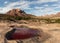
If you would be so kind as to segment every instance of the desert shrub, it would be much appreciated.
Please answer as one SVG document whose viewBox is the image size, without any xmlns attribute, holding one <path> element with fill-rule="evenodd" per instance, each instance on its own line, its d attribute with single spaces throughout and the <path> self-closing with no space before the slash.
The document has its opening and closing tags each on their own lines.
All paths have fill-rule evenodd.
<svg viewBox="0 0 60 43">
<path fill-rule="evenodd" d="M 60 19 L 46 19 L 47 23 L 60 23 Z"/>
<path fill-rule="evenodd" d="M 14 17 L 14 19 L 19 20 L 30 20 L 32 18 L 30 17 L 25 17 L 18 16 Z"/>
<path fill-rule="evenodd" d="M 45 19 L 40 19 L 43 20 L 44 20 L 45 23 L 51 23 L 51 19 L 47 19 L 49 18 Z"/>
<path fill-rule="evenodd" d="M 22 25 L 21 24 L 20 28 L 30 28 L 28 26 Z"/>
<path fill-rule="evenodd" d="M 55 22 L 56 23 L 60 23 L 60 19 L 56 19 Z"/>
<path fill-rule="evenodd" d="M 14 18 L 14 19 L 19 20 L 23 19 L 22 18 L 22 17 L 17 16 L 15 17 Z"/>
</svg>

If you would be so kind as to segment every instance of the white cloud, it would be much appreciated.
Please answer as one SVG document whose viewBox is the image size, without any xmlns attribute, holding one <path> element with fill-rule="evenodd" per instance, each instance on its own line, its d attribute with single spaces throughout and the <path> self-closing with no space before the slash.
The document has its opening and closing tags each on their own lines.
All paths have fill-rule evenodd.
<svg viewBox="0 0 60 43">
<path fill-rule="evenodd" d="M 11 3 L 9 3 L 7 5 L 5 5 L 5 7 L 1 8 L 0 9 L 2 9 L 2 11 L 0 11 L 0 13 L 6 13 L 8 11 L 15 8 L 21 8 L 21 9 L 31 9 L 31 8 L 29 8 L 29 3 L 27 1 L 22 1 L 22 2 L 21 1 L 18 1 L 18 2 L 11 2 Z M 7 3 L 6 1 L 5 3 Z M 18 7 L 17 5 L 19 5 Z M 17 6 L 17 7 L 16 6 Z"/>
<path fill-rule="evenodd" d="M 44 2 L 55 2 L 59 0 L 39 0 L 37 1 Z"/>
<path fill-rule="evenodd" d="M 46 8 L 42 11 L 47 12 L 51 12 L 55 9 L 50 8 Z"/>
<path fill-rule="evenodd" d="M 19 1 L 19 2 L 13 2 L 13 3 L 10 3 L 8 5 L 5 6 L 10 8 L 13 7 L 13 8 L 23 8 L 23 9 L 28 9 L 29 8 L 29 5 L 30 3 L 28 1 Z M 19 5 L 18 7 L 17 5 Z M 16 7 L 17 6 L 17 7 Z"/>
<path fill-rule="evenodd" d="M 44 6 L 48 7 L 50 5 L 46 4 Z"/>
<path fill-rule="evenodd" d="M 45 14 L 53 13 L 54 12 L 55 13 L 57 11 L 53 10 L 60 7 L 59 3 L 54 5 L 50 5 L 52 6 L 50 8 L 48 4 L 45 4 L 42 8 L 42 6 L 37 7 L 39 6 L 37 6 L 33 8 L 30 8 L 30 4 L 40 4 L 48 2 L 57 2 L 59 0 L 39 0 L 30 2 L 28 1 L 21 0 L 17 2 L 13 2 L 9 3 L 7 1 L 3 2 L 6 4 L 5 7 L 1 8 L 0 9 L 1 9 L 0 12 L 1 13 L 5 13 L 10 10 L 14 8 L 19 8 L 24 10 L 25 9 L 32 10 L 32 14 L 38 15 L 37 14 L 39 15 L 40 13 L 40 15 Z M 55 6 L 57 7 L 52 7 Z M 7 4 L 7 3 L 8 3 L 9 4 Z M 17 5 L 18 5 L 18 6 L 17 7 Z M 45 6 L 45 7 L 44 8 L 44 6 Z M 46 6 L 47 6 L 47 7 L 46 8 Z"/>
<path fill-rule="evenodd" d="M 60 0 L 38 0 L 36 1 L 32 1 L 31 4 L 37 4 L 38 2 L 38 4 L 50 2 L 58 2 Z"/>
<path fill-rule="evenodd" d="M 55 11 L 56 7 L 35 7 L 35 9 L 31 12 L 36 15 L 40 15 L 51 14 L 59 12 L 60 11 Z"/>
<path fill-rule="evenodd" d="M 5 1 L 4 4 L 7 4 L 8 2 L 9 1 Z"/>
<path fill-rule="evenodd" d="M 44 7 L 37 7 L 39 6 L 35 7 L 35 9 L 42 9 Z"/>
<path fill-rule="evenodd" d="M 12 8 L 4 7 L 5 8 L 0 8 L 1 9 L 0 12 L 1 13 L 5 13 L 11 9 Z"/>
</svg>

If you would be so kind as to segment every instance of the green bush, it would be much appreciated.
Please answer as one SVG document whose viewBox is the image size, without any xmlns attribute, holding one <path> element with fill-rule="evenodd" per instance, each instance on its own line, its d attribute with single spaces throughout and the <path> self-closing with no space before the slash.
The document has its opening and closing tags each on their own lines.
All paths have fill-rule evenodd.
<svg viewBox="0 0 60 43">
<path fill-rule="evenodd" d="M 56 23 L 60 23 L 60 19 L 56 19 L 55 23 L 56 21 Z"/>
</svg>

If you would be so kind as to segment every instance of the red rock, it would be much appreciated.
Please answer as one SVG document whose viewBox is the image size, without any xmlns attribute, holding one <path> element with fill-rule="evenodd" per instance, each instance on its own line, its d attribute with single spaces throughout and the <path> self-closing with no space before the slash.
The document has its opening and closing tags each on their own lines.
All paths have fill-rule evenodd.
<svg viewBox="0 0 60 43">
<path fill-rule="evenodd" d="M 26 14 L 23 10 L 17 9 L 13 9 L 9 11 L 8 10 L 7 14 L 13 16 L 25 16 Z"/>
</svg>

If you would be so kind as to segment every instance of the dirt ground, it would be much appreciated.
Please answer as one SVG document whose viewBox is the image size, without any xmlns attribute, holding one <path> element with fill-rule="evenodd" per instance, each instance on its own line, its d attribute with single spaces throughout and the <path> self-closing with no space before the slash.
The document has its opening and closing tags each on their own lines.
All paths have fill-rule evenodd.
<svg viewBox="0 0 60 43">
<path fill-rule="evenodd" d="M 0 43 L 8 43 L 6 42 L 4 42 L 4 36 L 7 31 L 11 30 L 12 29 L 8 26 L 12 25 L 16 25 L 19 26 L 24 25 L 29 27 L 32 28 L 42 29 L 45 33 L 48 33 L 51 37 L 46 40 L 43 42 L 44 41 L 38 42 L 40 41 L 35 41 L 36 37 L 35 40 L 33 37 L 31 41 L 31 39 L 27 39 L 23 41 L 25 43 L 60 43 L 60 24 L 54 23 L 56 24 L 39 24 L 35 25 L 29 24 L 22 24 L 12 23 L 14 24 L 10 23 L 12 24 L 6 23 L 0 23 Z M 10 43 L 16 43 L 16 41 L 12 40 L 13 41 L 9 41 L 7 42 Z M 48 36 L 47 34 L 46 36 Z M 33 40 L 33 41 L 32 42 L 32 40 Z M 21 43 L 22 43 L 22 42 L 21 42 Z"/>
</svg>

